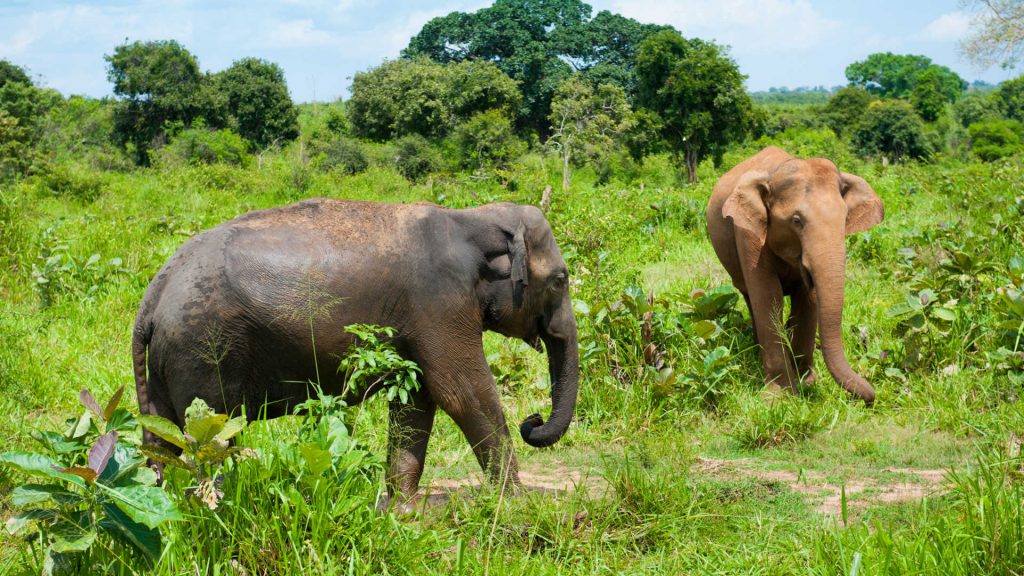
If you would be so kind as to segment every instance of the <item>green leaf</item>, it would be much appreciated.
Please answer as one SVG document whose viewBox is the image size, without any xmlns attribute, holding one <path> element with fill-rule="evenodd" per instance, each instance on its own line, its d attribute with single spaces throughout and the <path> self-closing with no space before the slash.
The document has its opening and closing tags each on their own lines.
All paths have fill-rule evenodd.
<svg viewBox="0 0 1024 576">
<path fill-rule="evenodd" d="M 113 488 L 99 486 L 108 494 L 116 505 L 133 520 L 141 523 L 150 528 L 155 528 L 165 522 L 184 519 L 166 491 L 159 487 L 142 485 Z"/>
<path fill-rule="evenodd" d="M 13 506 L 21 508 L 28 505 L 52 500 L 53 501 L 59 503 L 80 499 L 77 495 L 67 491 L 64 487 L 54 484 L 26 484 L 14 488 L 10 495 L 10 501 Z"/>
<path fill-rule="evenodd" d="M 228 441 L 244 429 L 247 423 L 247 420 L 245 416 L 240 416 L 227 421 L 224 425 L 221 431 L 216 434 L 215 439 L 224 441 Z"/>
<path fill-rule="evenodd" d="M 163 446 L 146 444 L 139 447 L 139 451 L 150 460 L 167 465 L 187 468 L 186 463 L 171 451 Z"/>
<path fill-rule="evenodd" d="M 28 525 L 32 522 L 55 519 L 57 514 L 56 510 L 50 509 L 33 509 L 20 512 L 13 515 L 5 521 L 5 528 L 10 535 L 17 535 Z"/>
<path fill-rule="evenodd" d="M 121 399 L 125 389 L 126 388 L 122 385 L 114 394 L 110 399 L 104 409 L 102 414 L 104 421 L 110 421 Z"/>
<path fill-rule="evenodd" d="M 70 520 L 59 521 L 50 527 L 49 532 L 53 540 L 51 546 L 52 550 L 59 553 L 85 551 L 92 545 L 96 538 L 96 533 L 87 512 L 83 512 L 73 515 Z"/>
<path fill-rule="evenodd" d="M 311 443 L 307 443 L 300 446 L 300 452 L 310 471 L 315 475 L 319 475 L 331 467 L 333 459 L 330 451 L 324 450 Z"/>
<path fill-rule="evenodd" d="M 98 438 L 90 450 L 88 458 L 90 468 L 98 474 L 102 474 L 106 468 L 109 461 L 114 454 L 118 436 L 116 431 L 111 431 Z"/>
<path fill-rule="evenodd" d="M 710 320 L 701 320 L 693 324 L 693 329 L 698 338 L 707 339 L 717 335 L 721 332 L 721 329 L 717 322 Z"/>
<path fill-rule="evenodd" d="M 129 410 L 122 408 L 115 408 L 107 422 L 107 430 L 117 430 L 122 432 L 129 431 L 134 431 L 138 424 L 138 422 Z"/>
<path fill-rule="evenodd" d="M 178 427 L 174 423 L 167 419 L 159 416 L 149 415 L 141 415 L 138 419 L 141 424 L 145 429 L 166 441 L 178 447 L 183 449 L 188 445 L 184 435 Z"/>
<path fill-rule="evenodd" d="M 84 436 L 89 432 L 91 425 L 91 413 L 87 409 L 76 422 L 73 428 L 69 431 L 67 435 L 74 439 L 80 438 Z"/>
<path fill-rule="evenodd" d="M 85 487 L 85 482 L 79 477 L 61 472 L 59 463 L 48 457 L 39 454 L 16 451 L 0 453 L 0 464 L 5 464 L 22 472 L 30 475 L 41 476 L 68 481 L 80 487 Z"/>
<path fill-rule="evenodd" d="M 201 445 L 209 442 L 219 433 L 223 430 L 228 418 L 227 414 L 210 414 L 197 417 L 186 423 L 185 429 L 185 433 L 193 437 L 197 443 Z"/>
<path fill-rule="evenodd" d="M 153 562 L 159 558 L 161 550 L 161 541 L 159 531 L 134 521 L 116 506 L 109 503 L 103 506 L 103 510 L 106 517 L 98 523 L 101 528 L 133 546 L 145 554 Z"/>
<path fill-rule="evenodd" d="M 937 317 L 941 320 L 948 322 L 952 322 L 956 320 L 956 315 L 954 311 L 947 308 L 937 307 L 931 310 L 933 316 Z"/>
</svg>

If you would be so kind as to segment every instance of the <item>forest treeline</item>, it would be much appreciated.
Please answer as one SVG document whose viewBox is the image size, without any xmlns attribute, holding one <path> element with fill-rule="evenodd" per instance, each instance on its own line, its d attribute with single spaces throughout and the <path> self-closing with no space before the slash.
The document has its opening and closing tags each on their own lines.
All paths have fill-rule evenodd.
<svg viewBox="0 0 1024 576">
<path fill-rule="evenodd" d="M 559 156 L 566 188 L 574 169 L 588 164 L 600 175 L 635 165 L 651 154 L 668 153 L 689 181 L 695 181 L 699 163 L 709 158 L 717 164 L 731 145 L 788 131 L 831 131 L 860 156 L 898 162 L 946 155 L 992 161 L 1018 153 L 1024 140 L 1024 76 L 982 89 L 970 85 L 952 70 L 920 55 L 877 53 L 846 67 L 847 87 L 809 92 L 775 91 L 755 101 L 744 87 L 745 77 L 725 46 L 695 38 L 686 38 L 670 26 L 646 24 L 606 11 L 596 13 L 580 0 L 500 0 L 473 13 L 455 12 L 428 22 L 396 59 L 354 75 L 350 99 L 330 104 L 295 105 L 289 94 L 283 71 L 276 63 L 245 57 L 220 72 L 203 72 L 196 57 L 175 40 L 134 42 L 116 46 L 105 58 L 114 97 L 98 99 L 65 95 L 34 84 L 28 72 L 14 63 L 0 60 L 0 179 L 9 180 L 45 174 L 70 162 L 93 169 L 122 170 L 155 164 L 259 162 L 265 152 L 293 147 L 304 164 L 356 174 L 377 161 L 389 163 L 411 180 L 444 171 L 466 171 L 484 178 L 530 150 Z M 312 108 L 307 125 L 300 131 L 300 107 Z"/>
</svg>

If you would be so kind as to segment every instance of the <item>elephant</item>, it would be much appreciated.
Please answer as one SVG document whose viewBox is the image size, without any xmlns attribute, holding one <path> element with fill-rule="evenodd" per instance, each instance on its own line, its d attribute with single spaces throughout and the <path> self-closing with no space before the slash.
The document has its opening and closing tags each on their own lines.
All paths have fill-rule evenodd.
<svg viewBox="0 0 1024 576">
<path fill-rule="evenodd" d="M 548 222 L 539 208 L 502 203 L 457 210 L 426 203 L 394 204 L 311 198 L 285 207 L 250 212 L 197 235 L 182 246 L 154 277 L 141 300 L 132 339 L 133 367 L 141 413 L 165 417 L 181 425 L 186 409 L 196 396 L 221 413 L 243 409 L 246 416 L 278 417 L 309 397 L 315 379 L 326 393 L 339 394 L 344 388 L 343 377 L 324 365 L 351 347 L 354 338 L 342 328 L 354 323 L 384 325 L 397 329 L 392 342 L 401 357 L 416 362 L 421 370 L 420 387 L 405 403 L 390 402 L 387 486 L 390 499 L 414 504 L 437 406 L 446 412 L 460 428 L 489 480 L 515 489 L 521 488 L 516 460 L 494 380 L 483 351 L 482 333 L 488 330 L 525 341 L 539 351 L 546 348 L 551 387 L 552 412 L 547 422 L 534 413 L 520 425 L 521 437 L 532 447 L 548 447 L 563 437 L 572 419 L 578 390 L 579 364 L 576 323 L 570 299 L 567 268 Z M 344 400 L 357 403 L 376 391 L 368 389 Z M 160 440 L 146 431 L 146 441 Z"/>
<path fill-rule="evenodd" d="M 883 203 L 865 179 L 840 171 L 832 161 L 823 158 L 797 159 L 778 147 L 768 147 L 729 170 L 714 186 L 706 214 L 710 240 L 717 255 L 749 308 L 768 384 L 792 390 L 801 377 L 807 382 L 814 381 L 813 358 L 816 334 L 820 337 L 825 364 L 836 383 L 871 406 L 876 394 L 870 383 L 850 368 L 842 343 L 842 311 L 844 299 L 846 249 L 844 236 L 873 227 L 884 219 Z M 791 311 L 784 331 L 781 326 L 785 295 L 790 297 Z"/>
</svg>

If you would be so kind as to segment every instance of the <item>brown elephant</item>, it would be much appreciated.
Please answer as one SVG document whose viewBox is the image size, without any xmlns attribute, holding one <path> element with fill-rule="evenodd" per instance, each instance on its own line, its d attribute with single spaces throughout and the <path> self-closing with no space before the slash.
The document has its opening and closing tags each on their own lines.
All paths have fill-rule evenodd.
<svg viewBox="0 0 1024 576">
<path fill-rule="evenodd" d="M 814 381 L 813 358 L 816 332 L 820 332 L 821 346 L 826 366 L 836 382 L 871 405 L 876 395 L 870 383 L 852 370 L 846 358 L 842 342 L 842 316 L 845 276 L 845 235 L 871 228 L 884 219 L 882 202 L 866 181 L 855 175 L 840 172 L 833 162 L 824 158 L 799 159 L 776 147 L 769 147 L 731 169 L 715 184 L 707 212 L 708 231 L 715 251 L 739 291 L 744 295 L 752 318 L 768 382 L 791 389 L 802 375 L 806 381 Z M 781 325 L 785 295 L 791 297 L 791 313 L 783 330 Z M 792 334 L 788 344 L 785 332 Z"/>
<path fill-rule="evenodd" d="M 491 330 L 547 350 L 553 412 L 547 422 L 535 414 L 519 426 L 524 442 L 537 447 L 552 446 L 566 431 L 573 416 L 578 384 L 577 331 L 568 289 L 568 271 L 547 221 L 538 208 L 501 203 L 456 211 L 429 204 L 408 205 L 318 199 L 246 214 L 194 237 L 171 257 L 149 286 L 140 304 L 133 340 L 134 367 L 141 413 L 160 415 L 180 424 L 191 401 L 198 396 L 222 413 L 244 408 L 247 416 L 279 417 L 307 398 L 316 379 L 329 394 L 344 390 L 343 378 L 330 366 L 353 342 L 343 326 L 360 322 L 396 327 L 395 347 L 402 356 L 419 363 L 423 384 L 406 405 L 394 400 L 390 407 L 388 492 L 410 501 L 416 493 L 437 408 L 444 410 L 462 430 L 483 469 L 493 481 L 518 487 L 517 465 L 499 395 L 482 347 L 482 331 Z M 354 404 L 376 391 L 352 392 L 346 400 Z"/>
</svg>

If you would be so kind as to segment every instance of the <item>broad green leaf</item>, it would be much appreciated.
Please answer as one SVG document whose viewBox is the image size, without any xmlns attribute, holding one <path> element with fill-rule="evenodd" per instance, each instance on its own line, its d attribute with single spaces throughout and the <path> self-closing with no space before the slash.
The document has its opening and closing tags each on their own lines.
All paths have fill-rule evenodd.
<svg viewBox="0 0 1024 576">
<path fill-rule="evenodd" d="M 92 421 L 91 412 L 87 410 L 82 413 L 82 414 L 71 429 L 67 435 L 74 439 L 83 437 L 89 432 Z"/>
<path fill-rule="evenodd" d="M 102 488 L 117 506 L 134 521 L 141 523 L 150 528 L 155 528 L 166 521 L 174 521 L 184 519 L 167 492 L 160 487 L 139 485 L 115 488 Z"/>
<path fill-rule="evenodd" d="M 84 388 L 80 391 L 79 398 L 80 402 L 91 412 L 98 418 L 103 419 L 103 410 L 88 389 Z"/>
<path fill-rule="evenodd" d="M 183 449 L 188 445 L 184 435 L 178 427 L 174 423 L 167 419 L 159 416 L 149 415 L 141 415 L 138 419 L 141 424 L 145 429 L 166 441 L 178 447 Z"/>
<path fill-rule="evenodd" d="M 300 452 L 308 467 L 313 474 L 319 475 L 331 467 L 332 463 L 332 456 L 331 452 L 322 449 L 311 443 L 307 443 L 300 446 Z"/>
<path fill-rule="evenodd" d="M 934 316 L 944 321 L 948 322 L 952 322 L 956 320 L 956 315 L 954 311 L 949 309 L 940 307 L 936 307 L 931 311 Z"/>
<path fill-rule="evenodd" d="M 98 438 L 90 450 L 88 458 L 89 467 L 98 474 L 102 474 L 114 453 L 116 446 L 118 437 L 117 432 L 113 430 Z"/>
<path fill-rule="evenodd" d="M 72 515 L 70 519 L 59 521 L 52 525 L 48 531 L 53 539 L 51 546 L 52 550 L 59 553 L 70 552 L 80 552 L 88 549 L 96 539 L 96 533 L 87 512 Z"/>
<path fill-rule="evenodd" d="M 48 457 L 38 454 L 25 452 L 13 451 L 11 452 L 0 453 L 0 464 L 5 464 L 24 473 L 37 476 L 41 476 L 68 481 L 80 487 L 85 487 L 85 482 L 79 477 L 61 472 L 59 463 Z"/>
<path fill-rule="evenodd" d="M 116 408 L 113 412 L 107 423 L 107 430 L 132 431 L 137 427 L 138 423 L 134 416 L 131 412 L 123 408 Z"/>
<path fill-rule="evenodd" d="M 13 506 L 21 508 L 28 505 L 52 500 L 59 503 L 81 498 L 77 495 L 67 491 L 64 487 L 54 484 L 26 484 L 14 488 L 10 494 L 10 501 Z"/>
<path fill-rule="evenodd" d="M 121 399 L 125 389 L 123 385 L 113 394 L 103 411 L 103 419 L 108 422 L 110 421 Z"/>
<path fill-rule="evenodd" d="M 717 335 L 721 332 L 721 329 L 717 322 L 710 320 L 701 320 L 693 324 L 693 329 L 698 338 L 707 339 Z"/>
<path fill-rule="evenodd" d="M 56 510 L 50 509 L 34 509 L 22 511 L 13 515 L 5 521 L 5 528 L 10 535 L 18 535 L 26 526 L 32 522 L 44 520 L 51 520 L 56 518 Z"/>
<path fill-rule="evenodd" d="M 193 437 L 197 443 L 201 445 L 210 442 L 216 435 L 222 431 L 227 421 L 228 416 L 225 414 L 210 414 L 195 418 L 187 422 L 185 428 L 185 433 Z"/>
<path fill-rule="evenodd" d="M 185 462 L 171 451 L 163 446 L 153 445 L 146 444 L 139 447 L 139 451 L 150 460 L 167 465 L 176 466 L 186 468 Z"/>
<path fill-rule="evenodd" d="M 160 532 L 154 528 L 150 528 L 133 520 L 115 505 L 107 503 L 103 508 L 106 518 L 98 523 L 101 528 L 133 546 L 145 554 L 150 560 L 154 561 L 158 559 L 161 552 Z"/>
<path fill-rule="evenodd" d="M 228 441 L 244 429 L 247 423 L 247 420 L 245 416 L 240 416 L 227 421 L 224 425 L 221 431 L 216 434 L 215 439 L 224 441 Z"/>
</svg>

